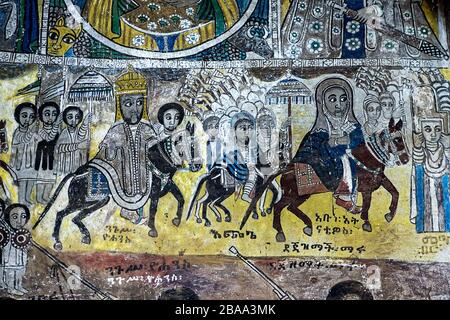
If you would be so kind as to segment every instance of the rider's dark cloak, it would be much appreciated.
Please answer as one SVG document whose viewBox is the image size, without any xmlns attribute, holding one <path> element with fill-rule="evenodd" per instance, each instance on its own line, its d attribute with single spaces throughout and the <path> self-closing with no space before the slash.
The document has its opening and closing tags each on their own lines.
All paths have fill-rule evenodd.
<svg viewBox="0 0 450 320">
<path fill-rule="evenodd" d="M 325 186 L 331 191 L 335 191 L 337 188 L 343 175 L 343 165 L 340 157 L 346 154 L 347 146 L 330 147 L 328 143 L 329 137 L 329 133 L 321 130 L 308 133 L 305 137 L 292 161 L 293 162 L 305 163 L 310 165 L 314 170 Z M 354 129 L 350 134 L 350 143 L 348 148 L 352 149 L 365 142 L 360 124 L 356 124 Z M 352 176 L 356 177 L 356 165 L 352 159 L 350 159 L 350 163 L 352 171 Z M 356 181 L 352 181 L 354 186 Z"/>
<path fill-rule="evenodd" d="M 319 84 L 316 90 L 316 94 L 317 114 L 316 121 L 312 129 L 304 138 L 292 162 L 309 164 L 314 170 L 324 185 L 331 191 L 336 191 L 344 173 L 344 169 L 341 157 L 345 155 L 348 150 L 352 150 L 364 142 L 364 137 L 361 125 L 358 122 L 353 111 L 353 91 L 349 83 L 342 79 L 338 78 L 329 78 Z M 351 104 L 347 115 L 340 125 L 349 137 L 350 141 L 349 145 L 340 145 L 333 147 L 329 145 L 330 133 L 330 124 L 324 110 L 325 92 L 329 89 L 334 87 L 341 88 L 345 90 L 348 100 Z M 353 186 L 356 186 L 356 165 L 351 158 L 349 160 L 352 173 Z"/>
</svg>

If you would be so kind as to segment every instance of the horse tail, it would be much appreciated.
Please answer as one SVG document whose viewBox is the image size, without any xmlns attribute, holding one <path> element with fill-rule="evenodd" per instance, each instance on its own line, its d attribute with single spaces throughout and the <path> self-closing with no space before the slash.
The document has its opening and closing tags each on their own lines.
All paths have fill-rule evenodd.
<svg viewBox="0 0 450 320">
<path fill-rule="evenodd" d="M 186 220 L 187 221 L 190 217 L 194 204 L 197 200 L 197 198 L 203 185 L 208 179 L 210 176 L 210 174 L 206 174 L 199 177 L 201 178 L 197 181 L 196 190 L 190 200 Z"/>
<path fill-rule="evenodd" d="M 245 213 L 240 226 L 240 230 L 242 230 L 251 214 L 255 208 L 257 203 L 262 196 L 264 192 L 267 188 L 272 182 L 275 179 L 279 176 L 289 172 L 292 170 L 288 167 L 287 168 L 280 171 L 268 177 L 267 179 L 259 189 L 255 195 Z"/>
<path fill-rule="evenodd" d="M 45 217 L 55 202 L 64 186 L 70 179 L 77 175 L 77 173 L 71 173 L 66 176 L 63 179 L 58 186 L 55 192 L 43 211 L 34 225 L 32 229 L 34 230 L 42 221 Z"/>
</svg>

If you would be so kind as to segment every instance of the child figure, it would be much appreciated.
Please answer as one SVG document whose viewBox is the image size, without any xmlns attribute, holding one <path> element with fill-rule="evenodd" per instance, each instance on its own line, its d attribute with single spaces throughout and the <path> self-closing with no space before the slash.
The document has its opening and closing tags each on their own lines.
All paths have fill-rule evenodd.
<svg viewBox="0 0 450 320">
<path fill-rule="evenodd" d="M 68 106 L 63 112 L 63 120 L 66 125 L 66 128 L 62 130 L 55 147 L 55 158 L 57 158 L 57 172 L 64 175 L 69 174 L 74 172 L 88 161 L 87 156 L 87 150 L 89 134 L 89 123 L 91 119 L 91 114 L 89 114 L 83 119 L 83 112 L 79 107 L 73 106 Z"/>
<path fill-rule="evenodd" d="M 17 106 L 14 113 L 14 117 L 19 126 L 14 132 L 12 142 L 11 167 L 17 172 L 19 187 L 19 202 L 32 205 L 31 197 L 31 193 L 37 178 L 37 173 L 34 167 L 35 161 L 35 156 L 37 140 L 38 124 L 36 121 L 37 110 L 35 105 L 31 103 L 22 103 Z"/>
<path fill-rule="evenodd" d="M 54 151 L 59 135 L 59 129 L 62 118 L 60 115 L 59 105 L 53 102 L 46 102 L 41 105 L 38 110 L 38 116 L 43 125 L 38 132 L 39 141 L 37 144 L 35 163 L 35 169 L 37 172 L 37 179 L 36 184 L 37 188 L 36 193 L 36 198 L 37 202 L 44 204 L 48 203 L 50 199 L 50 194 L 57 177 L 54 172 Z"/>
<path fill-rule="evenodd" d="M 26 229 L 24 227 L 28 222 L 30 218 L 30 211 L 26 206 L 19 204 L 13 204 L 6 209 L 4 213 L 5 227 L 9 229 L 10 234 L 10 238 L 3 250 L 1 264 L 3 269 L 3 273 L 2 277 L 7 290 L 9 294 L 18 295 L 22 295 L 28 292 L 22 285 L 22 279 L 26 272 L 27 262 L 28 258 L 27 253 L 27 247 L 31 240 L 31 233 Z"/>
</svg>

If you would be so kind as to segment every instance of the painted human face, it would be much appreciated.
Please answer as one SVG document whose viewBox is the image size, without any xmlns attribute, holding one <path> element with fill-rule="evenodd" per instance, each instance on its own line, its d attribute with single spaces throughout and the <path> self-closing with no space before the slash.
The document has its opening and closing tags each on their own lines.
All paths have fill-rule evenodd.
<svg viewBox="0 0 450 320">
<path fill-rule="evenodd" d="M 52 125 L 56 120 L 58 116 L 58 111 L 55 107 L 49 106 L 47 107 L 45 107 L 42 113 L 42 119 L 44 124 L 48 125 Z"/>
<path fill-rule="evenodd" d="M 163 124 L 164 128 L 168 131 L 173 131 L 177 128 L 180 123 L 181 117 L 181 115 L 179 111 L 175 109 L 169 109 L 164 112 L 163 120 Z"/>
<path fill-rule="evenodd" d="M 235 131 L 236 137 L 237 142 L 243 144 L 248 144 L 250 139 L 251 132 L 252 132 L 254 128 L 253 124 L 249 121 L 247 120 L 243 120 L 237 124 Z"/>
<path fill-rule="evenodd" d="M 333 87 L 326 90 L 324 97 L 324 102 L 326 110 L 332 115 L 336 117 L 343 117 L 347 114 L 350 107 L 350 103 L 349 98 L 346 92 L 343 88 L 339 87 Z"/>
<path fill-rule="evenodd" d="M 82 121 L 80 112 L 77 110 L 71 110 L 67 112 L 66 117 L 67 125 L 72 128 L 74 128 L 78 126 L 81 122 Z"/>
<path fill-rule="evenodd" d="M 122 111 L 123 119 L 125 122 L 131 125 L 137 125 L 141 120 L 143 115 L 144 103 L 144 94 L 127 94 L 120 97 L 121 111 Z"/>
<path fill-rule="evenodd" d="M 268 116 L 265 116 L 258 119 L 257 126 L 258 134 L 258 138 L 261 142 L 261 140 L 265 141 L 269 140 L 272 134 L 273 126 L 272 118 Z"/>
<path fill-rule="evenodd" d="M 48 54 L 52 56 L 64 56 L 73 46 L 77 39 L 81 33 L 82 27 L 80 26 L 74 29 L 72 29 L 66 26 L 64 18 L 60 18 L 57 22 L 55 26 L 51 28 L 48 35 L 47 42 Z"/>
<path fill-rule="evenodd" d="M 218 136 L 219 130 L 219 121 L 217 120 L 211 120 L 213 121 L 209 121 L 206 126 L 206 132 L 209 137 L 210 138 L 214 138 Z"/>
<path fill-rule="evenodd" d="M 422 133 L 426 142 L 431 143 L 436 143 L 441 139 L 442 133 L 442 122 L 438 120 L 422 120 L 421 125 Z"/>
<path fill-rule="evenodd" d="M 382 96 L 380 99 L 383 116 L 384 118 L 390 120 L 392 117 L 395 105 L 395 102 L 393 98 L 389 96 Z"/>
<path fill-rule="evenodd" d="M 27 108 L 22 109 L 19 115 L 19 122 L 21 126 L 26 127 L 27 127 L 34 123 L 36 116 L 35 111 L 31 108 L 25 107 Z"/>
<path fill-rule="evenodd" d="M 374 121 L 378 120 L 381 114 L 382 109 L 380 104 L 376 102 L 370 102 L 366 108 L 366 110 L 367 116 L 369 121 Z"/>
<path fill-rule="evenodd" d="M 9 218 L 9 222 L 12 228 L 16 230 L 20 229 L 24 227 L 28 220 L 28 218 L 24 208 L 19 207 L 15 207 L 10 211 Z"/>
</svg>

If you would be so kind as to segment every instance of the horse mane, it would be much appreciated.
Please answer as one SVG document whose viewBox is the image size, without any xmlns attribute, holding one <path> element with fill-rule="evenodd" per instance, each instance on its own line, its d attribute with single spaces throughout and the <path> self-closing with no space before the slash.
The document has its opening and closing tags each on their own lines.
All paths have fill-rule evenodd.
<svg viewBox="0 0 450 320">
<path fill-rule="evenodd" d="M 170 138 L 168 137 L 153 145 L 149 150 L 149 157 L 148 155 L 149 160 L 157 169 L 163 173 L 167 174 L 168 173 L 172 173 L 176 171 L 176 167 L 171 160 L 170 156 L 167 153 L 164 147 L 165 141 Z"/>
<path fill-rule="evenodd" d="M 359 146 L 352 150 L 352 154 L 356 159 L 369 168 L 376 169 L 383 167 L 385 165 L 374 155 L 374 151 L 371 148 L 370 144 L 366 140 L 365 142 L 360 144 Z M 381 134 L 381 132 L 379 133 L 374 133 L 373 137 L 377 134 Z"/>
</svg>

